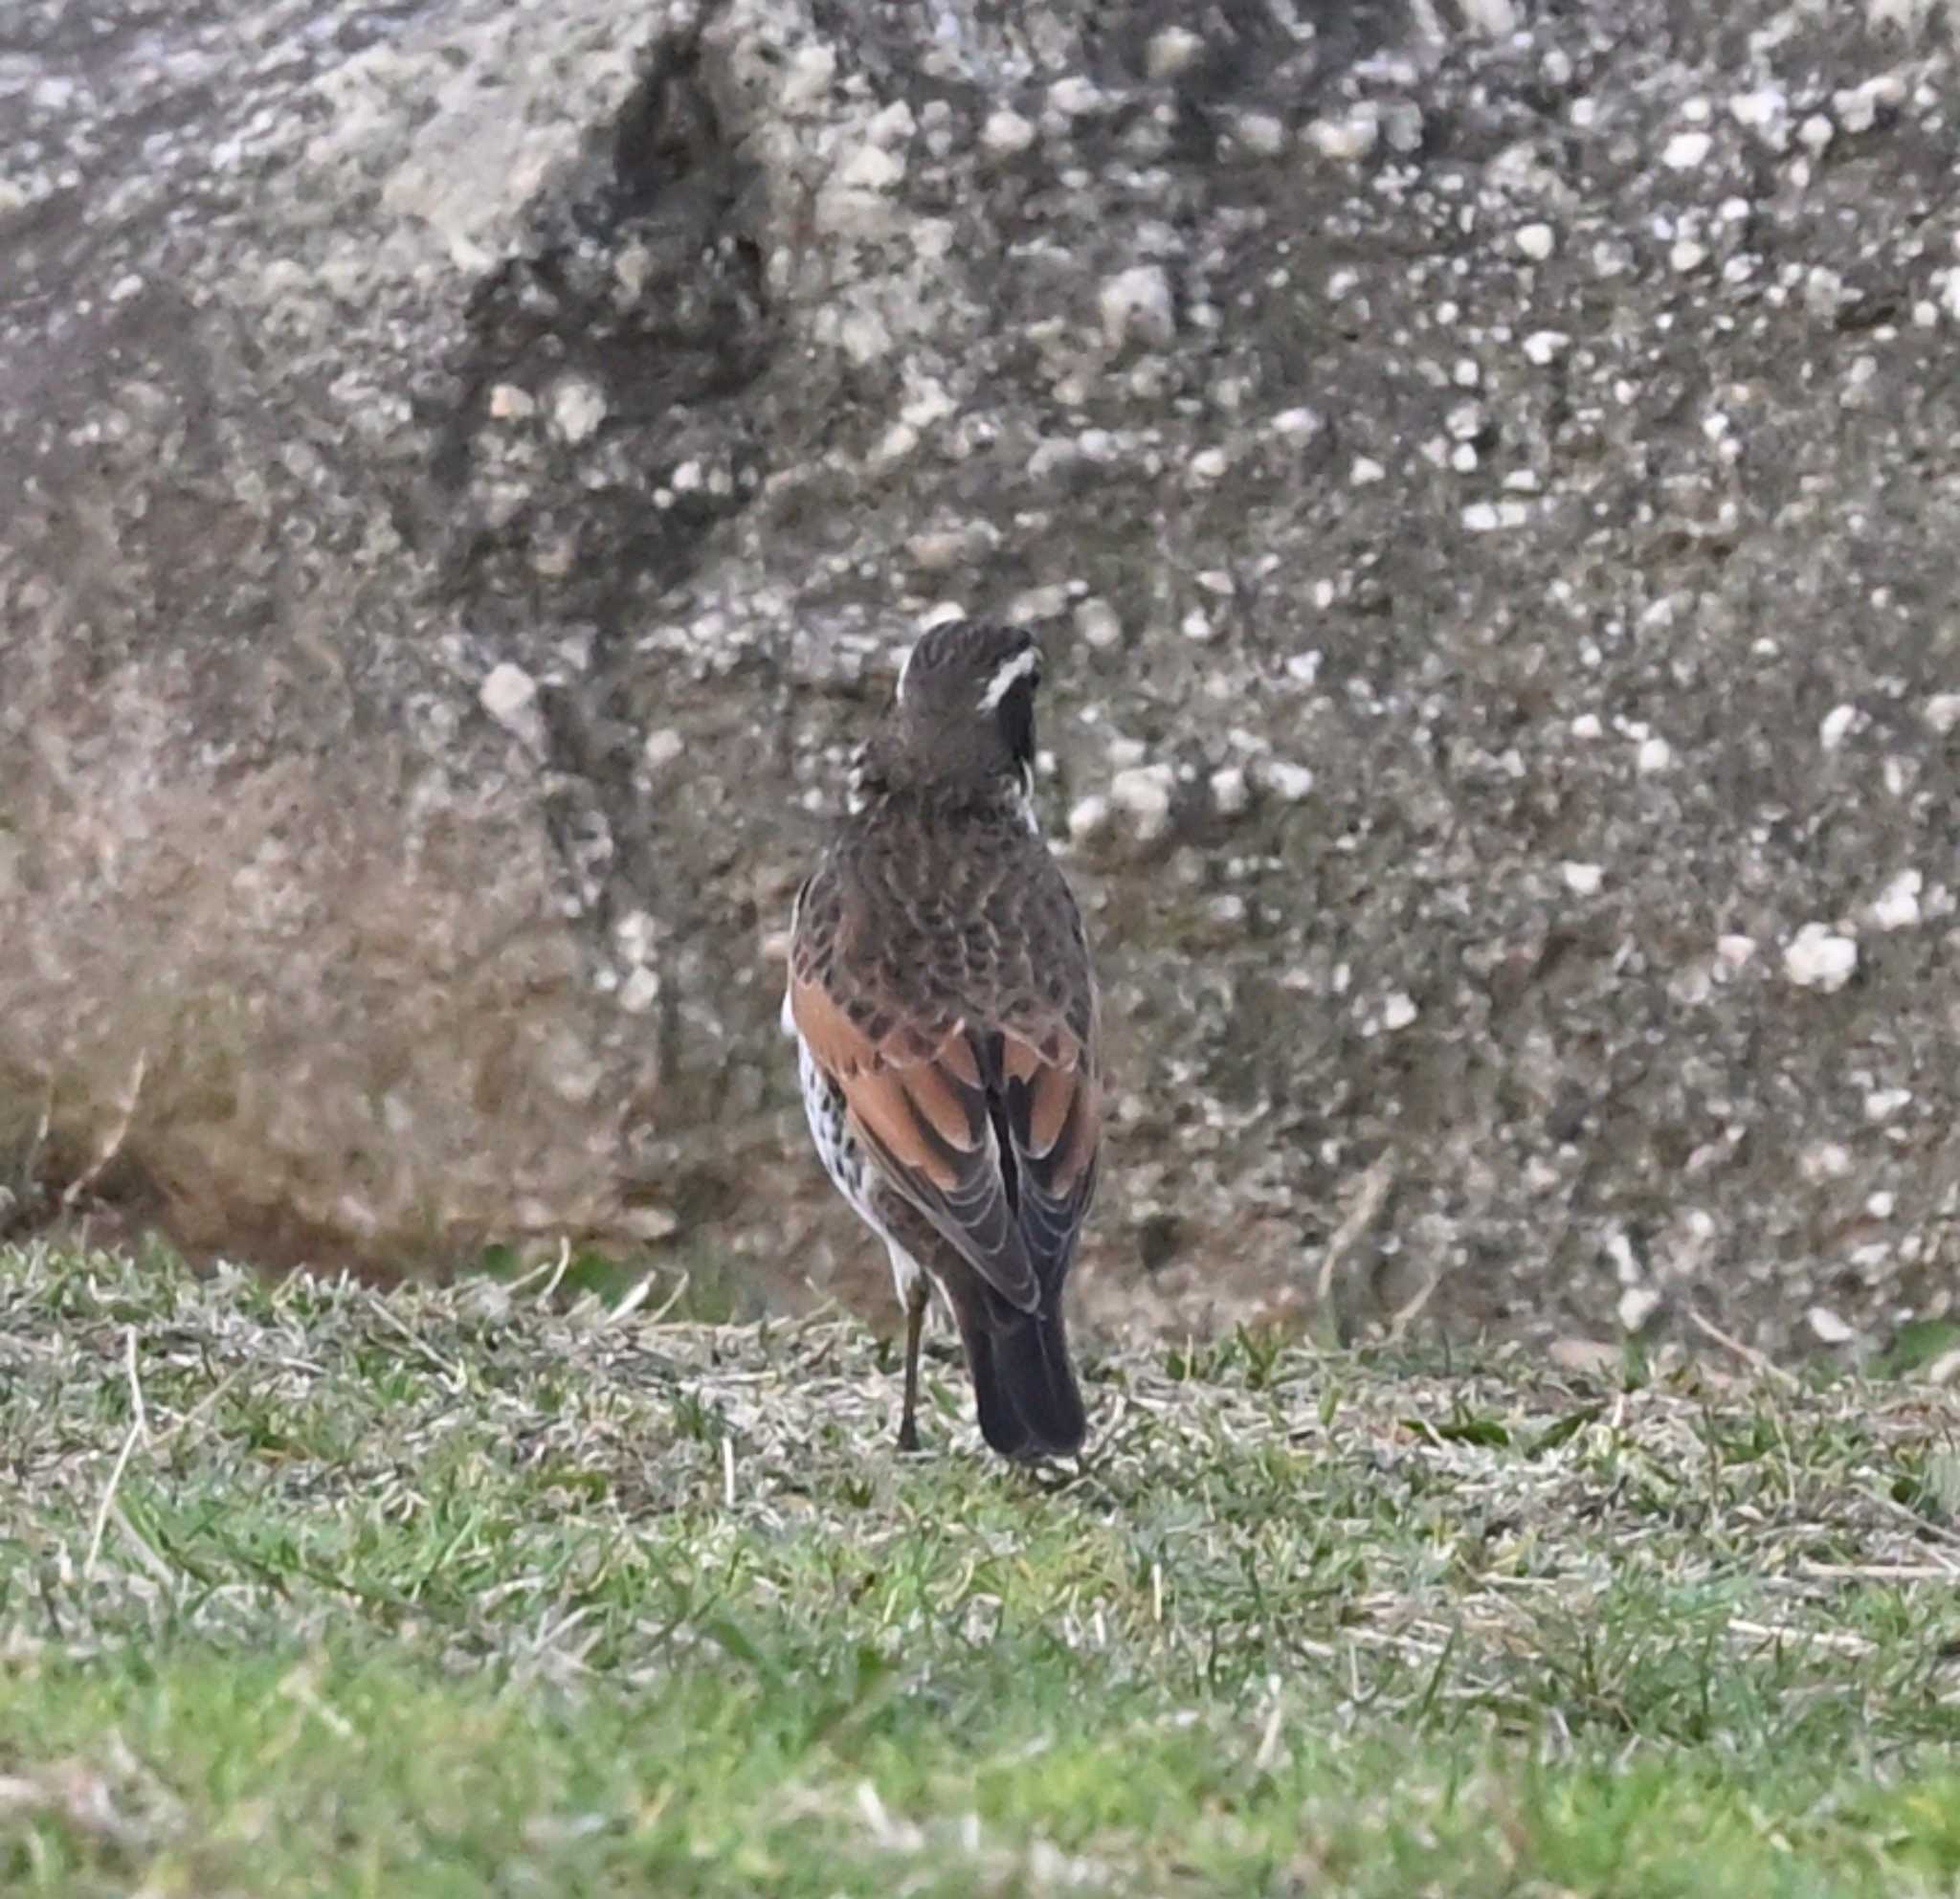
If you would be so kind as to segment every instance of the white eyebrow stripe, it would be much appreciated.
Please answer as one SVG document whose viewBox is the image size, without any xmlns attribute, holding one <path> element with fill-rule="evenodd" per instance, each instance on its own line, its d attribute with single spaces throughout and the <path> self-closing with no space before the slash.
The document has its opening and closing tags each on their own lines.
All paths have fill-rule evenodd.
<svg viewBox="0 0 1960 1899">
<path fill-rule="evenodd" d="M 979 701 L 980 710 L 994 711 L 1016 681 L 1034 673 L 1039 665 L 1039 652 L 1031 646 L 1004 664 L 994 676 Z"/>
</svg>

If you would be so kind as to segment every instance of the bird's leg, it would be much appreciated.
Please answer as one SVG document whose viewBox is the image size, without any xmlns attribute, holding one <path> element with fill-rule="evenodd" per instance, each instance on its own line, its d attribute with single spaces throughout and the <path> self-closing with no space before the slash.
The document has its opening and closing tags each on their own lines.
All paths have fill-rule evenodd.
<svg viewBox="0 0 1960 1899">
<path fill-rule="evenodd" d="M 916 1424 L 919 1363 L 924 1320 L 929 1294 L 929 1283 L 924 1271 L 915 1273 L 907 1286 L 905 1295 L 906 1337 L 902 1409 L 897 1445 L 902 1452 L 917 1452 L 920 1447 Z"/>
</svg>

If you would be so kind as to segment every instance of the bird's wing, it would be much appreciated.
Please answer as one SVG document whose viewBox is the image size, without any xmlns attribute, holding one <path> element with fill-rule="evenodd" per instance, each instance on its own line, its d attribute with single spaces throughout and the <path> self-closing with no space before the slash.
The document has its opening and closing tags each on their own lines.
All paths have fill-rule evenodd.
<svg viewBox="0 0 1960 1899">
<path fill-rule="evenodd" d="M 1006 1142 L 1015 1163 L 1018 1225 L 1038 1278 L 1048 1286 L 1070 1262 L 1095 1190 L 1102 1131 L 1102 1085 L 1096 1029 L 1100 1014 L 1092 989 L 1088 1004 L 1091 1034 L 1080 1040 L 1059 1017 L 1027 1023 L 1012 1021 L 980 1039 L 980 1049 L 997 1051 L 987 1066 Z"/>
<path fill-rule="evenodd" d="M 890 1179 L 1001 1298 L 1032 1312 L 1071 1258 L 1094 1188 L 1102 1112 L 1095 995 L 1084 954 L 1075 987 L 1087 983 L 1085 995 L 1054 1000 L 1026 983 L 980 982 L 981 994 L 929 1006 L 902 999 L 884 964 L 860 968 L 818 940 L 831 905 L 806 929 L 801 904 L 788 1000 L 797 1030 L 819 1066 L 841 1088 L 855 1127 Z"/>
</svg>

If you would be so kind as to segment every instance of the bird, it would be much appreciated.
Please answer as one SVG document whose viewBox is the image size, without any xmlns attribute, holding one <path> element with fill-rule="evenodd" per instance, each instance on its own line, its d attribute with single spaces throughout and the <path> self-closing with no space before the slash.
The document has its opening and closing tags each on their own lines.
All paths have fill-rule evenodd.
<svg viewBox="0 0 1960 1899">
<path fill-rule="evenodd" d="M 907 1327 L 899 1450 L 917 1452 L 918 1376 L 924 1317 L 936 1287 L 964 1344 L 982 1439 L 997 1453 L 1021 1463 L 1076 1453 L 1086 1440 L 1086 1415 L 1067 1345 L 1062 1295 L 1098 1181 L 1104 1093 L 1100 994 L 1080 906 L 1041 835 L 1034 805 L 1035 709 L 1043 654 L 1028 631 L 962 618 L 929 628 L 909 651 L 887 710 L 863 748 L 854 801 L 793 901 L 783 1021 L 797 1042 L 799 1078 L 811 1136 L 833 1185 L 885 1245 Z"/>
</svg>

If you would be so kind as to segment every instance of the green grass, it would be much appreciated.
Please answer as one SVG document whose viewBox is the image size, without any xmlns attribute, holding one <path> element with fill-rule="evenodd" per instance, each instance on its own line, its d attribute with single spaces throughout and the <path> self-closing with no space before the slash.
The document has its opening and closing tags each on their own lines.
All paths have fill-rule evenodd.
<svg viewBox="0 0 1960 1899">
<path fill-rule="evenodd" d="M 832 1319 L 762 1328 L 666 1324 L 493 1283 L 382 1295 L 351 1284 L 191 1277 L 161 1254 L 136 1262 L 0 1250 L 0 1890 L 78 1894 L 870 1894 L 1802 1895 L 1960 1892 L 1960 1405 L 1931 1386 L 1733 1382 L 1709 1366 L 1562 1374 L 1521 1352 L 1449 1371 L 1257 1342 L 1091 1356 L 1098 1448 L 1081 1471 L 1015 1472 L 978 1455 L 957 1368 L 934 1364 L 929 1454 L 902 1461 L 888 1446 L 896 1374 L 860 1327 Z"/>
</svg>

